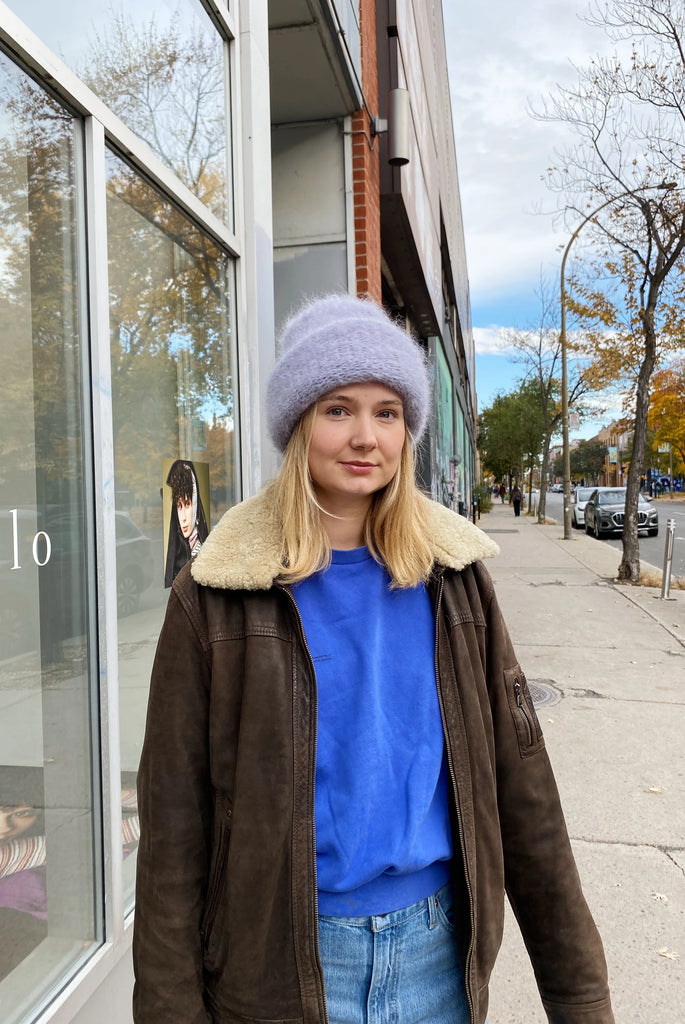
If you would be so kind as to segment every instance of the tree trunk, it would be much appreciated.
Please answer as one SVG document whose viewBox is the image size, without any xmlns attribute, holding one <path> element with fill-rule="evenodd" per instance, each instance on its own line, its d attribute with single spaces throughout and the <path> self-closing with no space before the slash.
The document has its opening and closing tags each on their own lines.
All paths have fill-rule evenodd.
<svg viewBox="0 0 685 1024">
<path fill-rule="evenodd" d="M 641 478 L 645 457 L 648 412 L 649 408 L 649 385 L 656 359 L 656 339 L 653 316 L 654 311 L 650 301 L 642 317 L 645 345 L 645 355 L 640 367 L 637 384 L 633 446 L 632 455 L 628 475 L 625 511 L 622 540 L 623 552 L 618 571 L 618 579 L 634 583 L 639 583 L 640 569 L 638 530 L 638 504 Z"/>
</svg>

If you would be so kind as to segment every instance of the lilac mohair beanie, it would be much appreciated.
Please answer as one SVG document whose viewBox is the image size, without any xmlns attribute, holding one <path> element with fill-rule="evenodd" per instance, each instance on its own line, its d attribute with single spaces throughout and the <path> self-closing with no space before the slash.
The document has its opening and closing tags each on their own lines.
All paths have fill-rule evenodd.
<svg viewBox="0 0 685 1024">
<path fill-rule="evenodd" d="M 267 386 L 267 410 L 269 431 L 277 448 L 284 452 L 294 428 L 303 412 L 323 395 L 344 384 L 378 381 L 396 391 L 403 400 L 405 421 L 414 440 L 418 442 L 426 426 L 429 402 L 429 382 L 425 360 L 419 345 L 374 302 L 341 294 L 333 294 L 307 303 L 286 322 L 280 338 L 280 355 Z"/>
</svg>

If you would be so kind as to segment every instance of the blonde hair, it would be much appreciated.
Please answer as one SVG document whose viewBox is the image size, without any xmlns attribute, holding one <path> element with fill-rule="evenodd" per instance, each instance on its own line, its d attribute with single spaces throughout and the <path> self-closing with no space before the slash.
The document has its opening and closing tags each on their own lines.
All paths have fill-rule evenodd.
<svg viewBox="0 0 685 1024">
<path fill-rule="evenodd" d="M 414 587 L 429 577 L 433 560 L 423 496 L 416 484 L 414 443 L 407 430 L 397 472 L 388 485 L 374 495 L 364 526 L 364 542 L 377 562 L 385 566 L 391 578 L 392 588 Z M 315 403 L 300 418 L 288 442 L 279 474 L 268 486 L 268 491 L 282 518 L 282 545 L 280 581 L 288 584 L 296 583 L 327 567 L 331 560 L 331 545 L 321 519 L 322 508 L 317 500 L 308 467 L 308 456 L 316 412 Z"/>
</svg>

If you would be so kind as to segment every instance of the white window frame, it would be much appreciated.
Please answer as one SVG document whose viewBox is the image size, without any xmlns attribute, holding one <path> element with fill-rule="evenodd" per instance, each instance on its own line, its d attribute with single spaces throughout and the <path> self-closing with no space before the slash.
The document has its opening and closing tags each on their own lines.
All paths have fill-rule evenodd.
<svg viewBox="0 0 685 1024">
<path fill-rule="evenodd" d="M 100 752 L 102 780 L 104 939 L 64 987 L 30 1018 L 34 1024 L 69 1024 L 130 952 L 133 912 L 125 916 L 122 874 L 117 604 L 113 437 L 107 260 L 106 177 L 105 159 L 107 146 L 118 152 L 234 259 L 235 287 L 231 300 L 237 475 L 238 493 L 253 494 L 276 468 L 276 456 L 268 440 L 260 399 L 265 375 L 273 364 L 273 282 L 271 208 L 270 98 L 268 88 L 268 35 L 267 0 L 239 0 L 237 16 L 222 0 L 201 0 L 229 50 L 227 95 L 230 99 L 227 160 L 232 184 L 233 229 L 216 216 L 169 170 L 143 140 L 134 133 L 91 91 L 7 5 L 0 0 L 0 40 L 5 50 L 83 119 L 87 239 L 90 354 L 84 351 L 84 360 L 89 359 L 93 393 L 94 497 L 97 544 L 97 601 Z"/>
</svg>

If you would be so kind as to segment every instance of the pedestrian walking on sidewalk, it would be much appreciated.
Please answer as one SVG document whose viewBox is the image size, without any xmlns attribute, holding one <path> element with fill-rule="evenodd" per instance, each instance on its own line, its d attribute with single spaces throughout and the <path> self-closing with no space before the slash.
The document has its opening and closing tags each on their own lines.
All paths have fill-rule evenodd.
<svg viewBox="0 0 685 1024">
<path fill-rule="evenodd" d="M 514 509 L 514 514 L 516 517 L 520 517 L 521 505 L 524 496 L 519 486 L 515 485 L 512 490 L 511 494 L 511 498 Z"/>
<path fill-rule="evenodd" d="M 553 1024 L 613 1024 L 602 944 L 583 896 L 540 726 L 482 559 L 497 553 L 495 544 L 468 520 L 424 496 L 416 486 L 413 459 L 430 411 L 429 380 L 420 347 L 373 302 L 330 295 L 306 306 L 286 324 L 266 400 L 271 436 L 283 455 L 282 471 L 260 494 L 229 510 L 174 581 L 154 664 L 139 779 L 140 842 L 134 939 L 135 1024 L 233 1024 L 237 1021 L 349 1024 L 375 1019 L 403 1024 L 484 1024 L 488 1002 L 488 981 L 501 940 L 505 887 L 531 954 L 542 1000 Z"/>
<path fill-rule="evenodd" d="M 499 488 L 499 494 L 502 505 L 505 501 L 506 491 L 506 487 L 503 481 Z"/>
</svg>

